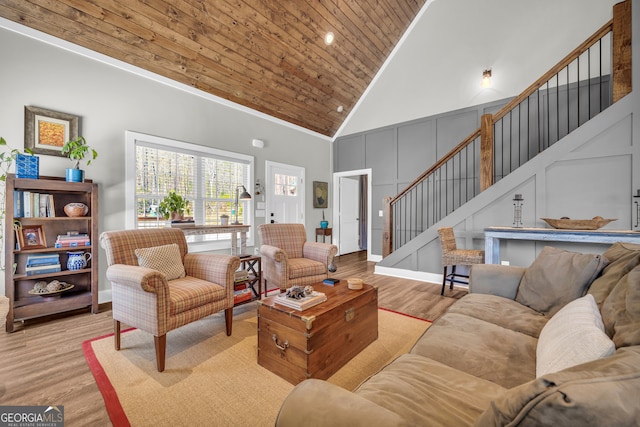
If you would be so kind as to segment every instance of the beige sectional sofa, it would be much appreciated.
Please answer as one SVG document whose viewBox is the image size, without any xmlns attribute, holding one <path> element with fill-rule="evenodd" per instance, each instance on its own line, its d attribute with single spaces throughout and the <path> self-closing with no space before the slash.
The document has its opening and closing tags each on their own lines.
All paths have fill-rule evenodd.
<svg viewBox="0 0 640 427">
<path fill-rule="evenodd" d="M 408 354 L 402 355 L 351 392 L 320 380 L 307 380 L 296 386 L 282 405 L 276 426 L 495 426 L 499 425 L 538 426 L 615 426 L 640 425 L 640 246 L 616 242 L 602 255 L 576 253 L 546 247 L 528 268 L 481 264 L 472 268 L 470 293 L 457 302 L 425 332 Z"/>
</svg>

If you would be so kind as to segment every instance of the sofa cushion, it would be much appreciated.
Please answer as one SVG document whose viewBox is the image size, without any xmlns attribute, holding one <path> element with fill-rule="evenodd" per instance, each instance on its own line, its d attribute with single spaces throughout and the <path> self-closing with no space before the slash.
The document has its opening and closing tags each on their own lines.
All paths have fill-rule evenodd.
<svg viewBox="0 0 640 427">
<path fill-rule="evenodd" d="M 523 333 L 532 337 L 537 338 L 543 327 L 550 318 L 530 308 L 510 299 L 494 295 L 484 294 L 468 294 L 455 303 L 448 309 L 448 313 L 455 313 L 462 314 L 482 320 L 502 327 L 514 331 Z"/>
<path fill-rule="evenodd" d="M 186 277 L 181 254 L 178 245 L 174 243 L 166 245 L 135 249 L 135 254 L 138 260 L 139 266 L 156 270 L 166 275 L 167 280 L 174 280 L 179 278 Z"/>
<path fill-rule="evenodd" d="M 433 426 L 470 426 L 486 408 L 492 400 L 502 395 L 506 390 L 501 386 L 465 373 L 428 358 L 413 354 L 406 354 L 399 357 L 358 387 L 353 393 L 402 416 L 408 426 L 428 425 Z M 330 420 L 324 425 L 346 425 L 339 419 L 331 420 L 331 410 L 322 415 Z M 368 425 L 384 425 L 379 420 L 369 419 Z M 367 418 L 367 413 L 361 415 Z"/>
<path fill-rule="evenodd" d="M 520 333 L 468 315 L 447 312 L 428 329 L 412 348 L 411 353 L 430 358 L 466 373 L 495 383 L 507 388 L 513 387 L 535 378 L 535 355 L 537 339 L 525 334 Z"/>
<path fill-rule="evenodd" d="M 640 264 L 640 245 L 617 242 L 612 245 L 608 250 L 603 253 L 603 256 L 609 260 L 609 264 L 604 268 L 601 275 L 595 279 L 590 287 L 588 292 L 593 295 L 599 307 L 601 307 L 604 301 L 621 278 L 634 268 Z"/>
<path fill-rule="evenodd" d="M 601 254 L 582 254 L 563 250 L 551 247 L 545 247 L 524 274 L 520 283 L 515 300 L 544 314 L 551 316 L 568 303 L 584 295 L 588 287 L 608 262 Z"/>
<path fill-rule="evenodd" d="M 611 336 L 617 348 L 627 346 L 636 345 L 640 345 L 640 266 L 636 266 L 635 268 L 621 278 L 602 305 L 602 316 L 605 327 L 605 331 Z"/>
<path fill-rule="evenodd" d="M 536 378 L 540 376 L 611 355 L 615 352 L 615 345 L 604 332 L 604 327 L 598 307 L 592 295 L 588 294 L 569 303 L 556 313 L 543 328 L 540 334 L 536 351 Z"/>
<path fill-rule="evenodd" d="M 513 425 L 524 426 L 624 426 L 637 425 L 640 418 L 640 406 L 637 401 L 640 394 L 640 345 L 617 350 L 614 355 L 543 376 L 506 392 L 503 396 L 493 401 L 482 415 L 476 420 L 475 425 L 481 427 Z"/>
<path fill-rule="evenodd" d="M 289 279 L 293 279 L 310 276 L 326 274 L 327 269 L 323 263 L 309 259 L 305 258 L 289 258 L 288 262 L 289 264 Z"/>
<path fill-rule="evenodd" d="M 214 312 L 227 308 L 225 304 L 227 300 L 227 291 L 224 287 L 208 281 L 189 276 L 171 281 L 169 284 L 170 308 L 170 315 L 173 316 L 203 306 L 211 304 L 215 302 L 219 303 Z"/>
</svg>

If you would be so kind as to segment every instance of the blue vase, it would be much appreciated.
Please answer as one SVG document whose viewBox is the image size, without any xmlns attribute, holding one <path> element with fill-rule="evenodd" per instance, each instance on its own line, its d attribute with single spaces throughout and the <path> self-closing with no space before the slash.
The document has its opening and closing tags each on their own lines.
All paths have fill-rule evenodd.
<svg viewBox="0 0 640 427">
<path fill-rule="evenodd" d="M 328 228 L 328 221 L 320 221 L 320 225 L 322 229 L 324 229 Z"/>
<path fill-rule="evenodd" d="M 66 171 L 66 181 L 69 182 L 83 182 L 84 180 L 84 171 L 80 169 L 71 168 L 67 168 Z"/>
</svg>

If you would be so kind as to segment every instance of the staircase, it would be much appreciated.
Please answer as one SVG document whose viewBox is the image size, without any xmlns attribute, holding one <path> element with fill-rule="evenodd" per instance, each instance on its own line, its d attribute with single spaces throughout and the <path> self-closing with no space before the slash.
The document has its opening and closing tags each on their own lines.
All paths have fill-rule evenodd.
<svg viewBox="0 0 640 427">
<path fill-rule="evenodd" d="M 495 190 L 497 184 L 506 181 L 501 187 L 513 189 L 526 184 L 510 176 L 535 160 L 538 169 L 548 167 L 558 160 L 558 150 L 552 155 L 545 154 L 556 145 L 570 146 L 567 141 L 604 111 L 631 92 L 631 0 L 614 5 L 613 19 L 494 115 L 483 115 L 481 126 L 395 197 L 385 199 L 383 242 L 383 259 L 375 270 L 401 265 L 415 271 L 440 271 L 440 267 L 426 269 L 417 262 L 418 252 L 427 251 L 426 257 L 439 259 L 439 254 L 430 243 L 437 237 L 435 228 L 445 225 L 457 226 L 458 230 L 476 230 L 475 236 L 468 233 L 468 247 L 481 245 L 481 236 L 477 236 L 478 210 L 464 217 L 463 226 L 455 221 L 456 213 L 468 209 L 472 201 L 489 198 L 487 194 L 496 193 L 490 203 L 504 203 L 505 197 L 514 198 Z M 506 222 L 503 218 L 487 225 L 510 225 L 513 219 L 512 215 Z M 535 200 L 540 204 L 538 191 L 533 190 Z"/>
</svg>

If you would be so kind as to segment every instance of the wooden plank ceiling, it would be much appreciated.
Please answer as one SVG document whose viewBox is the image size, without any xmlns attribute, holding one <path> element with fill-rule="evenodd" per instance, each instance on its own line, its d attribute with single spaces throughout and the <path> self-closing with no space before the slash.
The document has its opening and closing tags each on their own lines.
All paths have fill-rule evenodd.
<svg viewBox="0 0 640 427">
<path fill-rule="evenodd" d="M 426 0 L 103 0 L 0 0 L 0 16 L 95 51 L 327 136 L 333 136 L 419 11 Z M 323 40 L 328 31 L 334 32 L 335 42 L 327 47 Z"/>
</svg>

